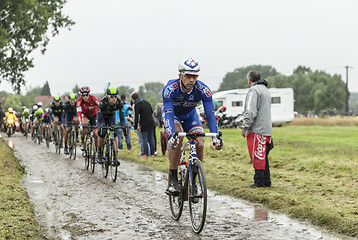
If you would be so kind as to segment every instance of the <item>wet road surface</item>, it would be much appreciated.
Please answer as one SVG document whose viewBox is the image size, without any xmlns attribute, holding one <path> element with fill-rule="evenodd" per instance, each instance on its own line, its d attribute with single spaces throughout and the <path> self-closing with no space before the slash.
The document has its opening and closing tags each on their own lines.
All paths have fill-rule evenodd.
<svg viewBox="0 0 358 240">
<path fill-rule="evenodd" d="M 208 209 L 205 228 L 202 233 L 198 235 L 192 232 L 187 204 L 185 201 L 183 215 L 179 221 L 171 220 L 168 198 L 164 193 L 167 182 L 167 175 L 137 164 L 121 160 L 117 182 L 113 183 L 110 179 L 103 178 L 98 164 L 94 174 L 90 174 L 84 167 L 84 158 L 77 153 L 77 159 L 73 160 L 63 154 L 57 155 L 53 145 L 46 149 L 45 144 L 39 145 L 17 133 L 9 138 L 2 136 L 14 145 L 15 155 L 26 169 L 27 174 L 24 178 L 23 184 L 35 206 L 36 217 L 47 239 L 213 239 L 318 239 L 353 239 L 345 236 L 334 235 L 305 223 L 299 222 L 291 219 L 282 214 L 275 214 L 258 204 L 254 204 L 227 196 L 218 195 L 212 191 L 208 191 Z"/>
</svg>

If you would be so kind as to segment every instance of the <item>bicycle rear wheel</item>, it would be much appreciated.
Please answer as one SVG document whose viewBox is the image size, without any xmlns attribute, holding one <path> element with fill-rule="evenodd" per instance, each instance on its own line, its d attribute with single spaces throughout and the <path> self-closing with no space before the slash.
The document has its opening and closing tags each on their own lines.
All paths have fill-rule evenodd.
<svg viewBox="0 0 358 240">
<path fill-rule="evenodd" d="M 102 165 L 102 174 L 104 178 L 107 178 L 108 174 L 109 167 L 110 155 L 110 150 L 108 149 L 109 147 L 107 143 L 105 143 L 103 149 L 103 151 L 101 152 L 105 153 L 105 154 Z"/>
<path fill-rule="evenodd" d="M 185 181 L 187 181 L 187 179 L 185 179 L 185 176 L 183 176 L 180 174 L 179 173 L 178 180 L 180 191 L 180 195 L 176 196 L 169 196 L 169 203 L 171 211 L 172 218 L 175 220 L 179 220 L 182 214 L 184 202 L 183 195 L 183 188 L 185 185 Z"/>
<path fill-rule="evenodd" d="M 90 138 L 90 155 L 89 153 L 90 161 L 90 165 L 91 173 L 95 173 L 94 172 L 96 161 L 96 148 L 94 138 L 92 138 L 94 137 Z"/>
<path fill-rule="evenodd" d="M 189 210 L 192 226 L 193 231 L 196 233 L 200 233 L 203 229 L 205 222 L 207 207 L 207 188 L 205 175 L 204 168 L 201 161 L 197 158 L 192 165 L 192 173 L 197 172 L 195 179 L 189 178 L 188 194 L 189 198 Z M 193 186 L 197 185 L 196 186 L 197 192 L 193 191 Z"/>
<path fill-rule="evenodd" d="M 111 178 L 113 182 L 115 182 L 117 178 L 117 167 L 118 169 L 117 160 L 117 150 L 114 143 L 112 143 L 111 146 L 111 157 L 110 166 Z"/>
</svg>

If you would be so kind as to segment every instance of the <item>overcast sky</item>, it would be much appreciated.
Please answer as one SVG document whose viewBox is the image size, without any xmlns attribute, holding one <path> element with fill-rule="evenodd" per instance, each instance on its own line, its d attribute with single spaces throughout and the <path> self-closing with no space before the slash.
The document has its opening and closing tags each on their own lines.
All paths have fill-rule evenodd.
<svg viewBox="0 0 358 240">
<path fill-rule="evenodd" d="M 53 95 L 70 91 L 76 85 L 87 85 L 95 92 L 102 92 L 109 80 L 113 86 L 125 85 L 137 89 L 146 82 L 164 82 L 177 77 L 177 65 L 182 58 L 192 57 L 200 62 L 201 68 L 199 79 L 207 83 L 212 90 L 217 90 L 225 74 L 237 68 L 254 64 L 271 65 L 279 72 L 289 76 L 298 65 L 303 65 L 315 70 L 324 70 L 332 74 L 341 74 L 345 82 L 346 77 L 344 65 L 353 66 L 349 71 L 349 91 L 358 93 L 358 0 L 252 0 L 248 1 L 230 0 L 215 1 L 207 0 L 178 1 L 170 0 L 133 0 L 129 1 L 111 0 L 68 0 L 63 11 L 76 22 L 71 31 L 63 29 L 58 36 L 50 40 L 45 56 L 37 52 L 33 54 L 35 67 L 26 73 L 27 87 L 43 86 L 47 79 Z M 1 88 L 8 88 L 5 83 L 1 83 Z"/>
</svg>

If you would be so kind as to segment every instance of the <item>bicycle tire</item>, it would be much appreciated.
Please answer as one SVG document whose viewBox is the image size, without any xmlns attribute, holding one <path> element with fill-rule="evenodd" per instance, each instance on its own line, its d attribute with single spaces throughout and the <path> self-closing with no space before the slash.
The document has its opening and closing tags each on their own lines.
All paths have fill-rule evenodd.
<svg viewBox="0 0 358 240">
<path fill-rule="evenodd" d="M 91 173 L 94 173 L 96 162 L 96 147 L 95 142 L 93 137 L 91 137 L 90 140 L 90 163 Z"/>
<path fill-rule="evenodd" d="M 187 179 L 186 177 L 179 174 L 178 179 L 179 186 L 181 194 L 177 196 L 169 196 L 169 203 L 171 211 L 171 215 L 174 220 L 179 220 L 182 214 L 184 204 L 183 193 L 184 187 L 186 184 L 184 183 L 188 180 Z"/>
<path fill-rule="evenodd" d="M 116 182 L 118 171 L 117 173 L 118 166 L 116 162 L 117 162 L 117 150 L 115 145 L 114 142 L 112 142 L 110 151 L 111 153 L 110 168 L 111 174 L 111 178 L 113 182 Z"/>
<path fill-rule="evenodd" d="M 42 135 L 41 137 L 42 134 L 40 130 L 38 128 L 37 133 L 37 137 L 38 143 L 40 146 L 42 139 Z"/>
<path fill-rule="evenodd" d="M 45 132 L 45 137 L 46 143 L 46 147 L 49 148 L 51 139 L 50 136 L 48 127 L 46 125 Z"/>
<path fill-rule="evenodd" d="M 73 160 L 77 159 L 76 158 L 76 152 L 77 146 L 76 135 L 77 134 L 73 133 L 73 138 L 74 136 L 73 143 Z"/>
<path fill-rule="evenodd" d="M 104 178 L 107 178 L 108 174 L 109 166 L 108 161 L 109 163 L 109 150 L 107 145 L 109 144 L 107 143 L 105 143 L 103 149 L 102 153 L 105 153 L 104 159 L 102 160 L 104 160 L 102 164 L 102 174 Z"/>
<path fill-rule="evenodd" d="M 207 190 L 206 179 L 204 169 L 202 162 L 198 158 L 193 162 L 192 169 L 193 173 L 197 169 L 197 175 L 195 179 L 191 180 L 192 177 L 189 178 L 188 195 L 189 199 L 189 209 L 190 217 L 192 225 L 192 228 L 195 233 L 199 233 L 203 230 L 205 222 L 207 207 Z M 191 190 L 193 184 L 197 184 L 197 194 L 193 195 Z M 195 198 L 199 201 L 195 203 Z"/>
<path fill-rule="evenodd" d="M 55 136 L 56 142 L 55 140 L 55 145 L 56 153 L 60 154 L 60 136 L 59 129 L 57 129 Z"/>
<path fill-rule="evenodd" d="M 86 144 L 85 147 L 84 155 L 85 161 L 85 169 L 88 170 L 89 168 L 90 159 L 91 143 L 89 138 L 87 137 L 89 136 L 86 136 L 85 143 Z"/>
</svg>

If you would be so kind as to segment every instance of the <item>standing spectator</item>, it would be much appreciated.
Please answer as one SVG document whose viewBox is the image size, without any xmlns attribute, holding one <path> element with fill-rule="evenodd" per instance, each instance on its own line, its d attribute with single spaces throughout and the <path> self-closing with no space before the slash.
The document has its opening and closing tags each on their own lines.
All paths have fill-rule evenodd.
<svg viewBox="0 0 358 240">
<path fill-rule="evenodd" d="M 132 93 L 131 97 L 133 100 L 135 105 L 134 106 L 135 115 L 134 120 L 134 129 L 141 132 L 142 135 L 143 145 L 144 154 L 142 156 L 146 157 L 147 156 L 154 156 L 155 152 L 155 147 L 154 132 L 153 130 L 155 125 L 153 117 L 153 111 L 151 106 L 149 102 L 145 100 L 143 100 L 139 97 L 138 93 Z M 150 148 L 149 150 L 148 148 L 148 143 Z"/>
<path fill-rule="evenodd" d="M 248 73 L 248 84 L 250 88 L 246 97 L 243 116 L 242 131 L 242 136 L 247 139 L 247 145 L 252 164 L 255 170 L 254 183 L 249 188 L 264 187 L 270 187 L 271 185 L 268 156 L 269 152 L 273 147 L 272 138 L 271 105 L 271 95 L 267 88 L 268 84 L 264 79 L 261 79 L 261 74 L 257 71 L 253 70 Z"/>
<path fill-rule="evenodd" d="M 131 147 L 131 142 L 130 135 L 131 129 L 129 128 L 128 121 L 131 117 L 131 107 L 129 106 L 129 102 L 126 101 L 126 97 L 123 93 L 120 97 L 121 100 L 123 104 L 123 110 L 125 122 L 125 125 L 127 129 L 127 134 L 125 137 L 125 139 L 128 151 L 129 150 L 131 150 L 132 146 Z M 118 147 L 119 149 L 123 149 L 123 138 L 122 129 L 118 129 Z M 119 110 L 116 113 L 117 122 L 120 123 Z"/>
<path fill-rule="evenodd" d="M 137 134 L 138 138 L 138 142 L 140 145 L 140 152 L 139 156 L 144 156 L 144 152 L 143 141 L 141 132 L 136 130 L 137 129 L 134 129 L 134 119 L 132 119 L 132 126 L 133 128 Z M 132 111 L 133 109 L 132 113 L 134 117 L 135 115 L 135 105 L 133 99 L 131 101 Z"/>
</svg>

